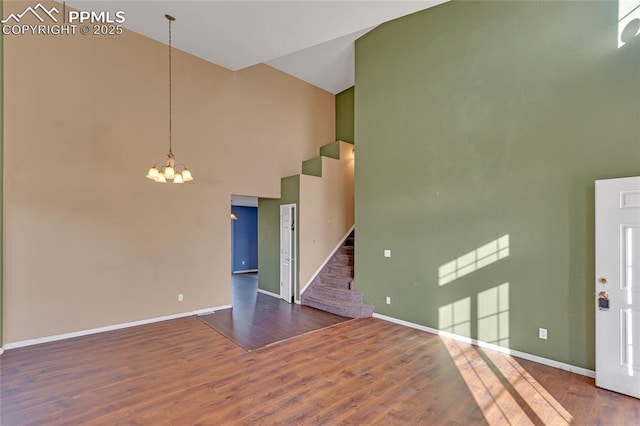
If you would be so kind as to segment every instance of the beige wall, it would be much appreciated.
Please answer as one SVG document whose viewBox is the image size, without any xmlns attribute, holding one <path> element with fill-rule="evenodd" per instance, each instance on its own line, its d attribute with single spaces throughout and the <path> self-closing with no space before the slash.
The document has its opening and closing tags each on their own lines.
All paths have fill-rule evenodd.
<svg viewBox="0 0 640 426">
<path fill-rule="evenodd" d="M 168 142 L 167 119 L 167 46 L 130 32 L 120 36 L 5 36 L 5 284 L 5 344 L 18 341 L 230 304 L 230 193 L 278 198 L 281 177 L 300 172 L 301 161 L 314 156 L 320 146 L 332 141 L 334 130 L 334 96 L 264 65 L 234 73 L 184 53 L 174 51 L 174 154 L 192 170 L 196 180 L 186 185 L 158 184 L 143 178 L 150 165 L 166 156 Z M 5 2 L 5 14 L 23 9 L 24 3 Z M 184 302 L 177 302 L 177 293 L 184 293 Z"/>
<path fill-rule="evenodd" d="M 300 288 L 302 291 L 305 285 L 312 279 L 314 274 L 345 234 L 354 225 L 354 164 L 353 145 L 345 142 L 340 142 L 340 160 L 323 157 L 322 170 L 322 178 L 301 174 L 300 185 Z"/>
</svg>

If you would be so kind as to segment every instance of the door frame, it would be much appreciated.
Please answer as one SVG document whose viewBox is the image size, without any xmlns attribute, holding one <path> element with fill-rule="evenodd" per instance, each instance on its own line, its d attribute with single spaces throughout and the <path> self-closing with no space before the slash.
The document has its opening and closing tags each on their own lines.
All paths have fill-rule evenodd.
<svg viewBox="0 0 640 426">
<path fill-rule="evenodd" d="M 289 303 L 293 303 L 296 299 L 297 277 L 297 246 L 296 229 L 297 225 L 296 221 L 297 205 L 295 204 L 286 204 L 280 205 L 279 227 L 280 235 L 280 254 L 279 261 L 280 295 L 281 299 L 285 300 Z M 291 226 L 289 230 L 290 234 L 289 243 L 290 260 L 289 265 L 291 277 L 290 282 L 290 300 L 286 300 L 283 296 L 282 285 L 282 263 L 283 243 L 282 239 L 283 225 L 283 217 L 282 213 L 284 209 L 289 209 L 291 220 Z"/>
<path fill-rule="evenodd" d="M 623 232 L 625 228 L 637 228 L 640 220 L 640 177 L 595 180 L 595 187 L 595 332 L 596 386 L 639 398 L 640 394 L 638 387 L 639 380 L 637 366 L 633 366 L 633 349 L 629 352 L 628 345 L 625 357 L 631 359 L 629 365 L 623 362 L 623 345 L 625 341 L 632 342 L 633 338 L 624 337 L 631 334 L 632 327 L 628 326 L 627 333 L 623 333 L 623 317 L 626 313 L 627 322 L 631 323 L 631 311 L 638 311 L 637 302 L 634 310 L 634 289 L 630 286 L 624 289 L 623 284 L 627 272 L 623 270 L 623 260 L 627 254 Z M 638 259 L 637 253 L 632 259 Z"/>
</svg>

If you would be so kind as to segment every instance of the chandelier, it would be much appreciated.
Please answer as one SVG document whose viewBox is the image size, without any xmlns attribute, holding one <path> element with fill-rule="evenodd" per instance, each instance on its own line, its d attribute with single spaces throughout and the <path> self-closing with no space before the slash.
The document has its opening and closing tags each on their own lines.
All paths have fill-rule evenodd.
<svg viewBox="0 0 640 426">
<path fill-rule="evenodd" d="M 170 180 L 177 184 L 192 181 L 193 179 L 191 172 L 182 164 L 176 164 L 174 155 L 172 151 L 172 36 L 172 22 L 176 19 L 168 14 L 165 16 L 168 21 L 168 37 L 169 79 L 169 94 L 168 98 L 169 102 L 169 149 L 166 161 L 156 163 L 148 172 L 146 176 L 149 179 L 161 183 L 165 183 Z"/>
</svg>

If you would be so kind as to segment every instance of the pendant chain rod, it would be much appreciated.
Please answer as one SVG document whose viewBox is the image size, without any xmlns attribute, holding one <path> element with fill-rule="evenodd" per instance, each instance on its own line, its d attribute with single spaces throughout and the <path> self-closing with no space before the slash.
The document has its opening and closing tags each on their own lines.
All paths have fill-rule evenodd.
<svg viewBox="0 0 640 426">
<path fill-rule="evenodd" d="M 172 20 L 168 18 L 169 22 L 169 153 L 172 154 Z"/>
</svg>

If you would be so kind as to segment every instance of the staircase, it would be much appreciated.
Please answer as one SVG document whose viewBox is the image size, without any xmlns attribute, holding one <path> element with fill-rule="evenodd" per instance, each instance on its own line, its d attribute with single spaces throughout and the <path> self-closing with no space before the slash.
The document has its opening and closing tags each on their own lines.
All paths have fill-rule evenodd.
<svg viewBox="0 0 640 426">
<path fill-rule="evenodd" d="M 342 245 L 334 254 L 302 295 L 301 304 L 343 316 L 354 318 L 371 317 L 373 313 L 373 305 L 363 304 L 363 294 L 354 290 L 354 254 L 355 236 L 353 231 Z"/>
</svg>

